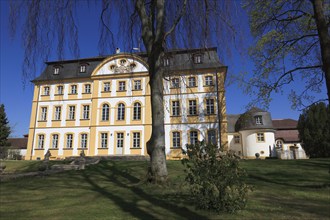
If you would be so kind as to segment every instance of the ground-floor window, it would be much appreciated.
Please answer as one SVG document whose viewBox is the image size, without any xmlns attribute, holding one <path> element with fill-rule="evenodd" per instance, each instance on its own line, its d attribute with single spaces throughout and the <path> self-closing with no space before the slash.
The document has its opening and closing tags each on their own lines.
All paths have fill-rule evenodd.
<svg viewBox="0 0 330 220">
<path fill-rule="evenodd" d="M 73 135 L 71 134 L 67 134 L 67 137 L 66 148 L 72 148 L 73 140 Z"/>
<path fill-rule="evenodd" d="M 108 134 L 106 133 L 101 133 L 101 148 L 107 148 L 108 138 Z"/>
<path fill-rule="evenodd" d="M 87 148 L 87 134 L 81 134 L 81 148 Z"/>
<path fill-rule="evenodd" d="M 38 149 L 43 149 L 44 147 L 44 135 L 38 135 Z"/>
<path fill-rule="evenodd" d="M 217 144 L 216 135 L 216 130 L 212 129 L 207 131 L 208 139 L 208 143 L 215 145 Z"/>
<path fill-rule="evenodd" d="M 284 148 L 283 147 L 283 141 L 281 140 L 276 140 L 276 147 L 280 149 Z"/>
<path fill-rule="evenodd" d="M 179 132 L 175 131 L 177 132 L 172 132 L 172 144 L 173 148 L 180 148 L 181 142 L 180 132 Z"/>
<path fill-rule="evenodd" d="M 240 135 L 234 135 L 234 142 L 235 144 L 239 144 L 240 142 Z"/>
<path fill-rule="evenodd" d="M 140 132 L 133 132 L 133 148 L 140 148 Z"/>
<path fill-rule="evenodd" d="M 117 133 L 117 148 L 123 148 L 124 142 L 124 133 Z"/>
<path fill-rule="evenodd" d="M 198 132 L 196 131 L 190 131 L 189 135 L 190 139 L 190 144 L 196 144 L 198 141 Z"/>
<path fill-rule="evenodd" d="M 53 134 L 52 137 L 52 148 L 55 149 L 58 147 L 58 134 Z"/>
</svg>

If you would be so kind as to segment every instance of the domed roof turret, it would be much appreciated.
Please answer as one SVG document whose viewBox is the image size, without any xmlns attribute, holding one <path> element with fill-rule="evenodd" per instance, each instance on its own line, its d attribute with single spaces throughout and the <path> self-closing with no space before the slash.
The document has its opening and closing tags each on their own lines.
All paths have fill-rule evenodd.
<svg viewBox="0 0 330 220">
<path fill-rule="evenodd" d="M 235 125 L 235 131 L 237 132 L 241 130 L 263 129 L 274 129 L 270 113 L 266 111 L 256 107 L 252 107 L 252 108 L 241 115 L 238 119 Z"/>
</svg>

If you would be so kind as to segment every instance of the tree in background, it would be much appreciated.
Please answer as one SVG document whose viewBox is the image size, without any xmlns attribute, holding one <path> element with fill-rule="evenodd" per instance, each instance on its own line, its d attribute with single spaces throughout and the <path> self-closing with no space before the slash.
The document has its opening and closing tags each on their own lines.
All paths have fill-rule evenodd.
<svg viewBox="0 0 330 220">
<path fill-rule="evenodd" d="M 0 159 L 6 158 L 7 154 L 7 148 L 9 145 L 9 143 L 7 141 L 8 137 L 10 134 L 11 130 L 9 126 L 9 122 L 7 118 L 5 110 L 5 107 L 2 103 L 0 106 Z"/>
<path fill-rule="evenodd" d="M 144 42 L 140 49 L 147 53 L 148 59 L 151 95 L 152 123 L 152 131 L 151 138 L 147 143 L 147 151 L 150 156 L 151 180 L 158 182 L 165 182 L 167 175 L 165 152 L 163 92 L 163 81 L 164 73 L 163 56 L 167 49 L 200 47 L 205 48 L 216 45 L 225 45 L 220 49 L 225 50 L 233 39 L 233 30 L 231 18 L 235 15 L 235 7 L 231 7 L 231 1 L 206 0 L 202 1 L 174 0 L 135 0 L 131 1 L 103 0 L 101 4 L 100 16 L 101 30 L 99 44 L 99 48 L 102 55 L 107 51 L 114 53 L 116 46 L 125 43 L 124 51 L 132 51 L 132 47 L 140 46 L 140 38 Z M 23 77 L 28 78 L 35 75 L 35 67 L 38 60 L 46 61 L 51 54 L 55 41 L 57 48 L 57 53 L 60 60 L 64 57 L 65 48 L 68 47 L 75 57 L 79 57 L 78 32 L 78 21 L 76 14 L 82 4 L 95 4 L 99 6 L 99 1 L 82 1 L 60 0 L 53 1 L 36 0 L 32 1 L 11 1 L 10 25 L 13 37 L 16 29 L 20 24 L 19 19 L 23 19 L 22 32 L 23 45 L 25 49 L 25 58 L 23 66 Z M 120 43 L 118 39 L 124 39 Z"/>
<path fill-rule="evenodd" d="M 311 157 L 330 157 L 330 113 L 329 104 L 328 107 L 325 103 L 321 102 L 322 103 L 315 104 L 306 109 L 302 113 L 299 118 L 298 125 L 299 136 L 302 141 L 302 146 L 307 154 Z"/>
<path fill-rule="evenodd" d="M 251 31 L 257 42 L 255 46 L 251 48 L 250 53 L 256 68 L 253 74 L 253 77 L 246 81 L 246 92 L 254 94 L 257 98 L 253 102 L 261 102 L 268 107 L 271 100 L 271 94 L 281 92 L 284 86 L 294 81 L 300 82 L 305 87 L 300 91 L 296 88 L 291 90 L 289 97 L 294 108 L 303 106 L 306 107 L 305 102 L 310 103 L 323 100 L 315 100 L 313 94 L 320 93 L 325 80 L 327 91 L 327 96 L 324 100 L 330 100 L 330 35 L 329 31 L 330 21 L 330 0 L 246 0 L 245 8 L 247 9 L 250 19 L 250 25 Z"/>
</svg>

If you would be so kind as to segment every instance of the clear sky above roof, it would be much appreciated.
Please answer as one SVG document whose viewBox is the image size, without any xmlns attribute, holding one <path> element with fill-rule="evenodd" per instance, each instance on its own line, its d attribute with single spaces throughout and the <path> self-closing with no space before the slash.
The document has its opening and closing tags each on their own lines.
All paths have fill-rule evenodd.
<svg viewBox="0 0 330 220">
<path fill-rule="evenodd" d="M 7 0 L 0 1 L 1 13 L 1 21 L 0 64 L 0 102 L 5 105 L 6 111 L 12 130 L 11 136 L 16 137 L 20 137 L 28 133 L 33 93 L 33 85 L 30 81 L 23 87 L 22 66 L 24 53 L 19 30 L 15 38 L 11 40 L 8 31 L 9 1 Z M 79 13 L 85 15 L 80 17 L 79 23 L 80 27 L 79 31 L 80 58 L 90 57 L 94 57 L 99 55 L 98 46 L 98 26 L 99 12 L 95 7 L 83 8 Z M 273 100 L 269 109 L 273 118 L 289 118 L 298 119 L 300 111 L 291 109 L 286 94 L 292 87 L 302 89 L 300 84 L 297 82 L 285 89 L 283 94 L 278 94 L 273 96 Z M 245 107 L 252 98 L 243 94 L 242 90 L 236 83 L 227 84 L 226 91 L 227 114 L 239 114 L 245 112 Z M 228 76 L 244 72 L 250 73 L 253 69 L 253 63 L 234 49 L 230 56 L 221 56 L 222 62 L 228 66 Z M 248 20 L 246 14 L 242 10 L 241 17 L 242 26 L 248 31 Z M 238 46 L 247 48 L 252 41 L 248 34 L 242 38 L 245 38 L 245 45 Z M 38 66 L 36 76 L 40 75 L 41 72 L 45 66 Z M 65 57 L 69 60 L 74 58 L 67 53 Z M 56 60 L 55 52 L 49 61 Z M 221 46 L 213 45 L 218 47 L 218 51 L 221 51 Z M 325 94 L 325 88 L 323 90 Z"/>
</svg>

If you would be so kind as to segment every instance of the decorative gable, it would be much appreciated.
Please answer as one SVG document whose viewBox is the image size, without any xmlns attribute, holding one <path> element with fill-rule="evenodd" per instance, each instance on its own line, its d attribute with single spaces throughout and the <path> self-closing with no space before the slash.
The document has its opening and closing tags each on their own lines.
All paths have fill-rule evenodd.
<svg viewBox="0 0 330 220">
<path fill-rule="evenodd" d="M 107 75 L 117 74 L 130 73 L 135 73 L 148 72 L 147 64 L 140 58 L 133 55 L 116 55 L 114 56 L 109 58 L 104 61 L 93 71 L 92 76 Z"/>
</svg>

